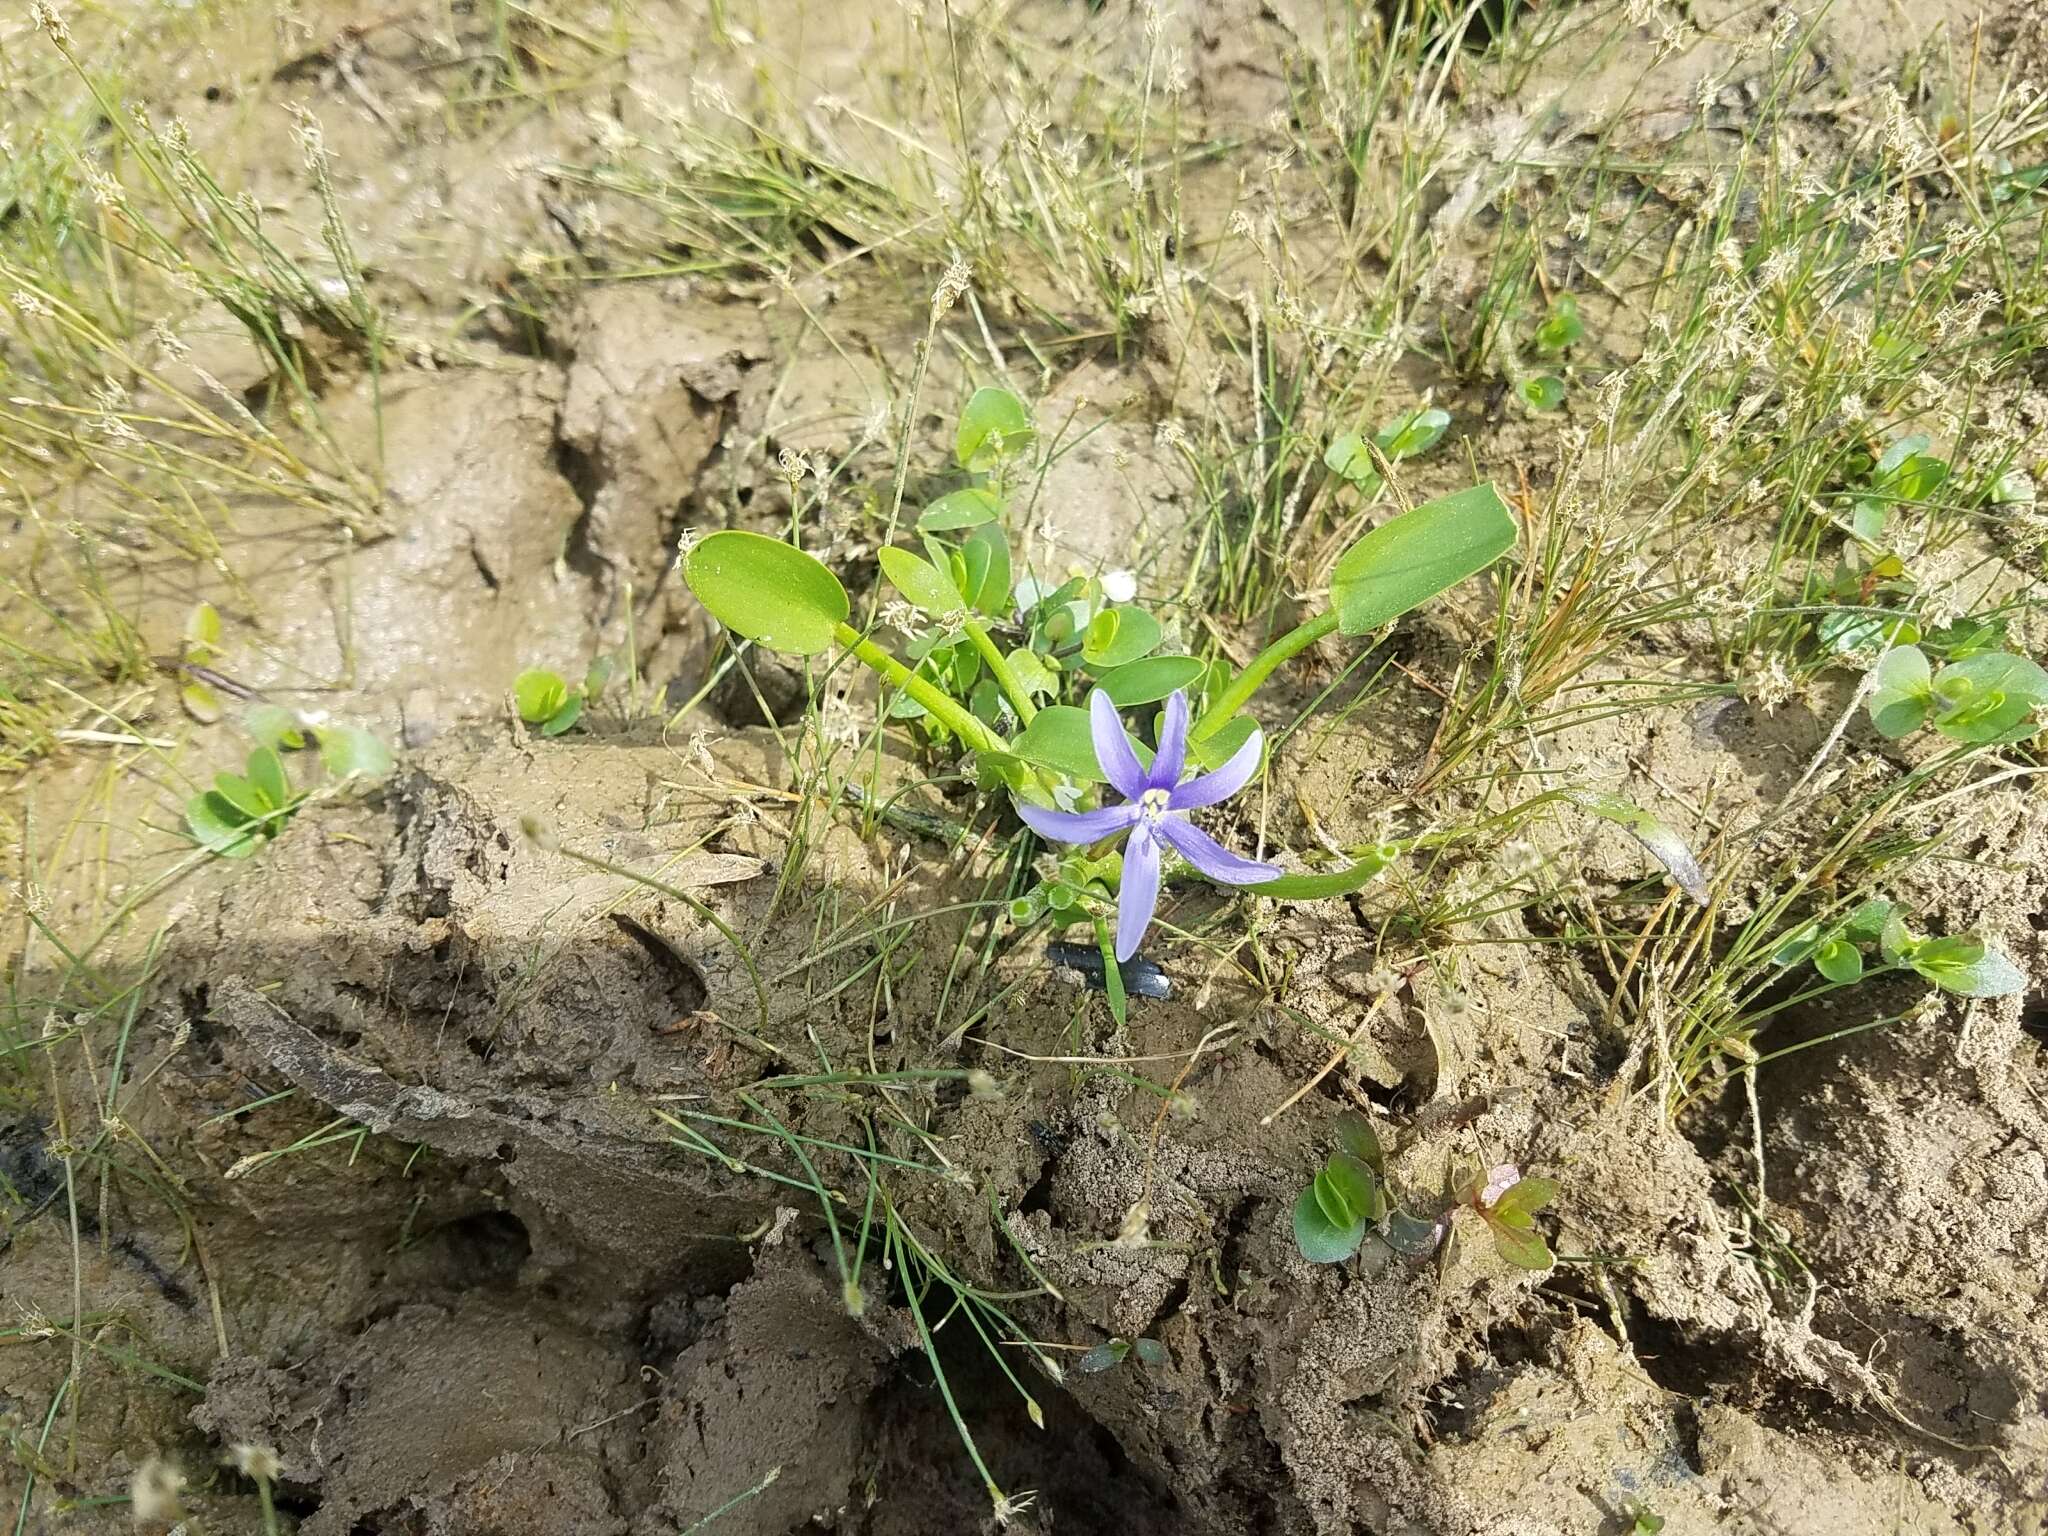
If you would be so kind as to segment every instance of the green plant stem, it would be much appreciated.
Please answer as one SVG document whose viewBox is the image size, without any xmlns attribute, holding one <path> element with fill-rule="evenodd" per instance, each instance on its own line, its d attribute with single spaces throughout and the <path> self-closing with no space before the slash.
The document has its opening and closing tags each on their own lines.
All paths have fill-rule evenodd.
<svg viewBox="0 0 2048 1536">
<path fill-rule="evenodd" d="M 1268 645 L 1243 669 L 1206 712 L 1190 733 L 1191 740 L 1200 741 L 1212 735 L 1238 713 L 1270 675 L 1284 662 L 1337 629 L 1339 616 L 1331 610 L 1303 623 Z"/>
<path fill-rule="evenodd" d="M 930 681 L 919 676 L 843 621 L 835 630 L 835 638 L 851 654 L 892 683 L 977 750 L 1008 753 L 1008 744 Z"/>
<path fill-rule="evenodd" d="M 964 626 L 965 632 L 989 668 L 1023 725 L 1029 725 L 1037 712 L 1037 707 L 988 633 L 985 624 L 970 619 Z"/>
</svg>

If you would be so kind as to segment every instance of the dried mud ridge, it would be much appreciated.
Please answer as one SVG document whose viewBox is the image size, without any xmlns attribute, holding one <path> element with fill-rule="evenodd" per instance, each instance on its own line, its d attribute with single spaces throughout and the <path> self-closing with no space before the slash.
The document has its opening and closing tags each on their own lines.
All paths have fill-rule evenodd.
<svg viewBox="0 0 2048 1536">
<path fill-rule="evenodd" d="M 206 1263 L 193 1268 L 168 1210 L 125 1196 L 91 1286 L 170 1361 L 213 1356 L 212 1289 L 231 1342 L 195 1409 L 152 1426 L 159 1445 L 276 1445 L 288 1504 L 307 1533 L 673 1532 L 778 1473 L 724 1523 L 751 1532 L 976 1530 L 988 1514 L 889 1275 L 868 1270 L 866 1315 L 849 1319 L 808 1199 L 676 1148 L 648 1107 L 723 1099 L 781 1068 L 720 1033 L 708 1012 L 752 1023 L 750 986 L 719 939 L 686 910 L 601 875 L 573 878 L 518 836 L 519 816 L 540 807 L 566 842 L 692 884 L 745 929 L 775 886 L 772 843 L 717 795 L 681 795 L 674 753 L 628 737 L 543 746 L 491 729 L 451 733 L 375 801 L 293 834 L 181 918 L 164 972 L 177 983 L 142 1071 L 163 1090 L 138 1127 L 181 1173 Z M 1018 1242 L 1067 1300 L 1023 1310 L 1038 1337 L 1080 1345 L 1143 1333 L 1165 1345 L 1165 1362 L 1029 1384 L 1047 1411 L 1040 1431 L 972 1338 L 953 1330 L 941 1359 L 998 1483 L 1039 1492 L 1038 1528 L 1057 1531 L 1430 1532 L 1605 1528 L 1633 1496 L 1660 1510 L 1766 1512 L 1824 1499 L 1850 1532 L 1903 1506 L 1915 1531 L 1965 1529 L 1923 1486 L 1996 1491 L 2024 1445 L 1972 1456 L 1902 1426 L 2004 1422 L 2039 1384 L 2018 1336 L 1945 1328 L 1897 1300 L 1890 1372 L 1788 1321 L 1732 1251 L 1700 1156 L 1610 1089 L 1541 1081 L 1493 1040 L 1458 1098 L 1416 1116 L 1397 1157 L 1411 1179 L 1473 1130 L 1566 1179 L 1563 1247 L 1644 1254 L 1602 1291 L 1562 1270 L 1539 1292 L 1470 1240 L 1435 1267 L 1310 1268 L 1291 1251 L 1288 1203 L 1316 1151 L 1314 1105 L 1261 1132 L 1256 1119 L 1301 1079 L 1306 1054 L 1278 1037 L 1220 1056 L 1188 1081 L 1202 1114 L 1160 1141 L 1151 1250 L 1103 1244 L 1141 1187 L 1147 1109 L 1114 1084 L 1083 1087 L 969 1050 L 1012 1084 L 1002 1100 L 939 1095 L 920 1105 L 926 1126 L 977 1185 L 905 1181 L 904 1209 L 965 1270 L 995 1290 L 1032 1284 L 988 1222 L 992 1188 Z M 1909 1034 L 1786 1113 L 1817 1212 L 1844 1190 L 1911 1073 L 1913 1095 L 1945 1088 Z M 866 1047 L 866 1016 L 820 997 L 841 972 L 777 986 L 769 1038 L 812 1038 L 836 1060 Z M 1182 1050 L 1234 1006 L 1142 1008 L 1123 1042 L 1097 1023 L 1093 1049 Z M 1047 978 L 999 1021 L 1015 1049 L 1054 1052 L 1075 995 Z M 229 1181 L 224 1171 L 339 1116 L 377 1133 L 355 1160 L 303 1153 Z M 928 1060 L 926 979 L 912 971 L 880 1033 L 886 1063 Z M 765 732 L 740 732 L 719 762 L 732 780 L 772 785 L 785 770 Z M 888 859 L 846 837 L 822 856 L 840 890 L 880 889 Z M 10 1259 L 30 1284 L 69 1260 L 56 1220 L 25 1228 Z M 114 1462 L 148 1439 L 104 1391 L 86 1442 Z M 854 1123 L 835 1101 L 792 1096 L 777 1105 L 798 1132 L 843 1141 Z M 758 960 L 771 976 L 798 963 L 809 923 L 772 924 Z M 229 1117 L 258 1087 L 296 1091 L 288 1126 Z M 17 1126 L 9 1175 L 32 1192 L 59 1176 Z M 1537 970 L 1504 979 L 1496 1004 L 1528 1008 L 1549 984 Z M 1880 1446 L 1920 1469 L 1911 1481 L 1856 1470 Z M 944 904 L 937 880 L 904 894 L 908 909 Z M 1397 1027 L 1380 1037 L 1390 1062 L 1417 1045 Z"/>
</svg>

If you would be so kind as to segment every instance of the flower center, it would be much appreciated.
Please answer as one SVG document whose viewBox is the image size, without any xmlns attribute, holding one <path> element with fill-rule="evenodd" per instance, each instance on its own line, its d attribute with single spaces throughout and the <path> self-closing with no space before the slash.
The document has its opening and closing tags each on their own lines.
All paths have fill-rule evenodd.
<svg viewBox="0 0 2048 1536">
<path fill-rule="evenodd" d="M 1139 798 L 1138 804 L 1141 817 L 1149 823 L 1156 824 L 1170 811 L 1170 790 L 1155 787 L 1146 790 Z"/>
</svg>

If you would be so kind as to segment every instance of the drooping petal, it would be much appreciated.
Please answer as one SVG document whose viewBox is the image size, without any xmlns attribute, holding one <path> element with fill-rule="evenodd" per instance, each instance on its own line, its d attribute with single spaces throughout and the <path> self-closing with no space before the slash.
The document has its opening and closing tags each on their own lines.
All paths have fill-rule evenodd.
<svg viewBox="0 0 2048 1536">
<path fill-rule="evenodd" d="M 1130 800 L 1136 801 L 1150 785 L 1148 779 L 1125 732 L 1115 706 L 1105 691 L 1097 687 L 1090 696 L 1091 738 L 1098 764 L 1111 785 Z"/>
<path fill-rule="evenodd" d="M 1203 831 L 1179 816 L 1169 816 L 1158 823 L 1159 834 L 1199 872 L 1210 880 L 1229 885 L 1254 884 L 1277 877 L 1284 872 L 1276 865 L 1245 859 L 1229 852 Z"/>
<path fill-rule="evenodd" d="M 1129 960 L 1136 952 L 1155 913 L 1160 883 L 1161 856 L 1158 840 L 1149 827 L 1140 826 L 1125 845 L 1118 899 L 1118 920 L 1115 953 L 1119 963 Z"/>
<path fill-rule="evenodd" d="M 1088 812 L 1069 813 L 1018 803 L 1015 807 L 1019 816 L 1034 832 L 1049 840 L 1078 844 L 1089 844 L 1129 829 L 1137 819 L 1137 806 L 1128 803 Z"/>
<path fill-rule="evenodd" d="M 1175 690 L 1167 699 L 1158 740 L 1158 746 L 1149 780 L 1151 786 L 1171 790 L 1178 784 L 1186 764 L 1190 709 L 1184 690 Z"/>
<path fill-rule="evenodd" d="M 1178 810 L 1189 810 L 1218 804 L 1234 795 L 1254 777 L 1260 765 L 1263 749 L 1263 732 L 1256 729 L 1243 745 L 1220 768 L 1188 780 L 1174 789 L 1170 797 L 1171 808 Z"/>
</svg>

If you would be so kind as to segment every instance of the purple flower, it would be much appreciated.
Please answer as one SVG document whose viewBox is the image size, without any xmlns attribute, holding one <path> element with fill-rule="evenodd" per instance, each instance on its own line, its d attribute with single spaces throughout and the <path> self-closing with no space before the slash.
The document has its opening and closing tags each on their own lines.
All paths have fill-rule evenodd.
<svg viewBox="0 0 2048 1536">
<path fill-rule="evenodd" d="M 1226 885 L 1254 884 L 1280 876 L 1279 866 L 1238 858 L 1193 824 L 1188 812 L 1225 801 L 1252 779 L 1262 758 L 1262 735 L 1257 730 L 1220 769 L 1184 780 L 1190 712 L 1185 692 L 1175 691 L 1167 701 L 1157 751 L 1149 774 L 1140 763 L 1108 695 L 1098 687 L 1090 697 L 1092 741 L 1098 762 L 1113 788 L 1126 797 L 1122 804 L 1075 815 L 1018 804 L 1018 815 L 1040 836 L 1065 843 L 1090 844 L 1126 832 L 1115 954 L 1120 963 L 1135 954 L 1157 907 L 1163 843 L 1181 855 L 1203 876 Z"/>
</svg>

